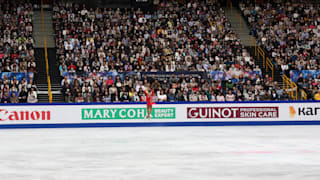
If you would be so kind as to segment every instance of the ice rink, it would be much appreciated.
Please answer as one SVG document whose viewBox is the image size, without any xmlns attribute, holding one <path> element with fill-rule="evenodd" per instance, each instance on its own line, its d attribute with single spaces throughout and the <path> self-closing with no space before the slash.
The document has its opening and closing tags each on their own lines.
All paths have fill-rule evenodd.
<svg viewBox="0 0 320 180">
<path fill-rule="evenodd" d="M 1 145 L 0 152 L 0 180 L 7 180 L 147 180 L 241 180 L 277 180 L 281 179 L 294 180 L 320 179 L 320 126 L 252 126 L 250 127 L 155 127 L 133 128 L 93 128 L 71 129 L 22 129 L 0 130 L 0 141 Z"/>
</svg>

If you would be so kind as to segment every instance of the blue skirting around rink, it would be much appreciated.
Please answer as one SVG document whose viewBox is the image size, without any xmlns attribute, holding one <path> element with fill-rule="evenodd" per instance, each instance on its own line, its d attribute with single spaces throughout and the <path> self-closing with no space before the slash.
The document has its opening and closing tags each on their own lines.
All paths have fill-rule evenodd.
<svg viewBox="0 0 320 180">
<path fill-rule="evenodd" d="M 106 127 L 166 127 L 189 126 L 267 126 L 290 125 L 320 125 L 320 121 L 315 121 L 241 121 L 235 122 L 237 121 L 225 122 L 146 122 L 124 123 L 74 123 L 52 124 L 24 124 L 4 125 L 0 125 L 0 129 L 9 129 L 32 128 L 83 128 Z"/>
</svg>

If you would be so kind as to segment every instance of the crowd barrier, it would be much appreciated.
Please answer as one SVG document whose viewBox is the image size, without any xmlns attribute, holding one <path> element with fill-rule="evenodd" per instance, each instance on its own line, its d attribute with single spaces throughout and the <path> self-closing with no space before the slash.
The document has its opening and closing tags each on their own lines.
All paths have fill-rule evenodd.
<svg viewBox="0 0 320 180">
<path fill-rule="evenodd" d="M 86 127 L 127 127 L 150 126 L 221 126 L 260 125 L 315 125 L 320 124 L 320 107 L 318 102 L 314 101 L 307 102 L 305 101 L 284 102 L 280 101 L 273 102 L 245 102 L 223 103 L 210 103 L 206 102 L 186 103 L 158 103 L 154 105 L 151 119 L 145 119 L 146 113 L 146 105 L 142 103 L 85 104 L 36 104 L 32 105 L 28 104 L 8 105 L 0 104 L 0 128 L 51 128 Z"/>
</svg>

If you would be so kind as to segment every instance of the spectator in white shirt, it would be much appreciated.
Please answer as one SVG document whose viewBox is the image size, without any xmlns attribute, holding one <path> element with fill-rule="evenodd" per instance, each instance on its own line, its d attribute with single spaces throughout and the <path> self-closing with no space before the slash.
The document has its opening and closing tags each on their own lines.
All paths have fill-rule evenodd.
<svg viewBox="0 0 320 180">
<path fill-rule="evenodd" d="M 223 96 L 221 92 L 219 92 L 216 98 L 216 101 L 221 102 L 225 101 L 225 97 Z"/>
<path fill-rule="evenodd" d="M 136 87 L 136 92 L 139 92 L 140 88 L 144 91 L 146 90 L 145 86 L 144 86 L 142 81 L 140 81 L 138 85 Z"/>
<path fill-rule="evenodd" d="M 235 96 L 232 92 L 232 90 L 229 90 L 227 95 L 226 96 L 226 101 L 235 101 L 236 96 L 235 98 Z"/>
<path fill-rule="evenodd" d="M 167 95 L 163 93 L 165 92 L 162 90 L 161 89 L 160 94 L 156 95 L 158 96 L 158 101 L 161 102 L 167 101 Z"/>
</svg>

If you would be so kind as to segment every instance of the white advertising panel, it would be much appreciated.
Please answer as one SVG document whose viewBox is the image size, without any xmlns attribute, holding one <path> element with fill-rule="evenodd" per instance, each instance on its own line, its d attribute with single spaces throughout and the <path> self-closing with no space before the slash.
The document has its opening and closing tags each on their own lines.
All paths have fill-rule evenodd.
<svg viewBox="0 0 320 180">
<path fill-rule="evenodd" d="M 0 125 L 15 124 L 48 124 L 71 123 L 107 123 L 150 122 L 217 122 L 268 121 L 313 121 L 320 120 L 320 107 L 318 103 L 234 103 L 200 104 L 157 104 L 153 106 L 152 118 L 150 120 L 144 118 L 146 115 L 146 105 L 140 104 L 126 104 L 72 105 L 50 105 L 42 106 L 38 105 L 14 106 L 0 106 Z"/>
</svg>

